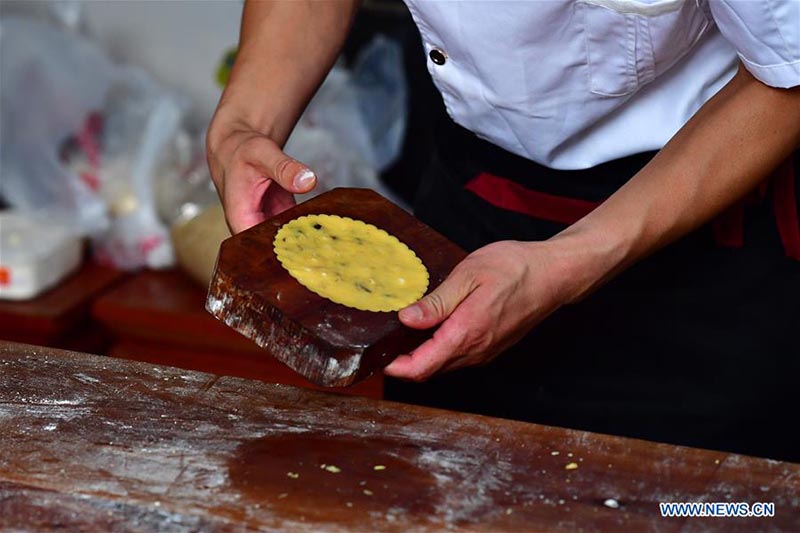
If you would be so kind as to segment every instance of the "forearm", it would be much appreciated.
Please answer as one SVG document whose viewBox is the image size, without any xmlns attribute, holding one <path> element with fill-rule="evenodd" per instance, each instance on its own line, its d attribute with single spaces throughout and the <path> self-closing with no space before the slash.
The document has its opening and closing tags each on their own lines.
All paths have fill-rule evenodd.
<svg viewBox="0 0 800 533">
<path fill-rule="evenodd" d="M 249 128 L 267 135 L 280 145 L 284 143 L 306 105 L 333 64 L 344 42 L 358 4 L 357 0 L 307 1 L 301 0 L 283 1 L 249 0 L 245 2 L 238 54 L 229 82 L 222 96 L 217 113 L 226 113 L 246 122 Z"/>
<path fill-rule="evenodd" d="M 552 239 L 563 253 L 563 266 L 576 278 L 576 286 L 567 299 L 580 298 L 629 265 L 705 223 L 749 192 L 771 172 L 800 144 L 800 89 L 784 90 L 771 88 L 757 81 L 742 67 L 733 80 L 699 110 L 646 167 L 592 213 Z"/>
</svg>

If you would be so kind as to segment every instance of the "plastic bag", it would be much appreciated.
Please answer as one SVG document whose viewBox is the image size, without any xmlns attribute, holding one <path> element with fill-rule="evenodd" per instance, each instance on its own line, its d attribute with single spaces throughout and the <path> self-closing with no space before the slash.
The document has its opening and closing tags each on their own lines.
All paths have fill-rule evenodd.
<svg viewBox="0 0 800 533">
<path fill-rule="evenodd" d="M 59 150 L 64 140 L 82 128 L 89 112 L 101 107 L 107 92 L 114 80 L 115 70 L 106 56 L 86 40 L 37 21 L 18 17 L 8 17 L 0 21 L 0 47 L 3 51 L 3 74 L 0 78 L 0 121 L 4 129 L 0 141 L 0 194 L 12 205 L 24 210 L 36 210 L 49 213 L 78 233 L 96 234 L 109 227 L 103 201 L 89 186 L 61 164 Z"/>
<path fill-rule="evenodd" d="M 403 203 L 378 180 L 378 173 L 394 161 L 400 152 L 406 121 L 406 89 L 400 45 L 379 35 L 361 53 L 355 62 L 355 68 L 352 72 L 339 65 L 334 67 L 308 106 L 292 133 L 285 147 L 286 153 L 309 165 L 318 176 L 318 185 L 312 193 L 299 196 L 298 202 L 336 187 L 360 187 L 373 189 L 399 204 Z"/>
<path fill-rule="evenodd" d="M 367 128 L 372 152 L 372 162 L 379 172 L 389 167 L 399 156 L 405 134 L 407 118 L 407 86 L 403 63 L 402 47 L 399 43 L 379 34 L 357 55 L 352 71 L 355 87 L 358 97 L 357 101 L 362 119 Z"/>
<path fill-rule="evenodd" d="M 134 269 L 145 265 L 152 268 L 170 267 L 175 263 L 168 231 L 157 214 L 154 189 L 154 180 L 168 149 L 174 146 L 171 141 L 179 134 L 182 117 L 187 106 L 177 98 L 165 92 L 143 71 L 127 69 L 118 82 L 110 89 L 104 110 L 104 132 L 102 136 L 103 163 L 98 168 L 101 194 L 109 207 L 111 222 L 109 230 L 95 237 L 95 248 L 99 256 L 120 268 Z"/>
<path fill-rule="evenodd" d="M 82 36 L 59 29 L 45 22 L 19 17 L 6 17 L 0 23 L 0 45 L 3 50 L 3 75 L 0 81 L 0 117 L 4 132 L 0 140 L 0 194 L 13 206 L 66 226 L 76 233 L 91 236 L 94 251 L 100 259 L 124 269 L 172 266 L 174 260 L 168 232 L 156 214 L 153 189 L 154 175 L 179 128 L 186 104 L 181 98 L 163 89 L 142 70 L 114 65 L 103 52 Z"/>
</svg>

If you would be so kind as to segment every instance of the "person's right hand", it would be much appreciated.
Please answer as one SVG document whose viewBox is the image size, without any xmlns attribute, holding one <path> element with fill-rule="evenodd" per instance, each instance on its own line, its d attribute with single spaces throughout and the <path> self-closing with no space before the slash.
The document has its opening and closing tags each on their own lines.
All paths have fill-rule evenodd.
<svg viewBox="0 0 800 533">
<path fill-rule="evenodd" d="M 206 140 L 206 152 L 211 176 L 222 202 L 229 228 L 235 234 L 251 227 L 295 205 L 294 194 L 307 193 L 318 183 L 315 174 L 305 165 L 286 155 L 275 141 L 238 120 L 228 120 L 219 109 L 210 126 Z"/>
</svg>

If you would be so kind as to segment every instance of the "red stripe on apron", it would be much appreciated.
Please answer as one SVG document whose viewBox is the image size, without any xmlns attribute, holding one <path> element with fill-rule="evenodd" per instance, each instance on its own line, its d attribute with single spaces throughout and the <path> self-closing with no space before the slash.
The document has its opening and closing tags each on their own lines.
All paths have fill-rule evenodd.
<svg viewBox="0 0 800 533">
<path fill-rule="evenodd" d="M 777 226 L 783 246 L 788 257 L 800 261 L 800 218 L 797 207 L 793 162 L 789 157 L 769 180 L 765 180 L 754 193 L 731 207 L 713 221 L 713 230 L 717 243 L 722 246 L 738 248 L 744 246 L 744 229 L 745 207 L 763 200 L 766 195 L 768 181 L 773 183 L 773 203 Z M 512 180 L 487 173 L 480 173 L 466 184 L 465 188 L 495 207 L 527 215 L 543 220 L 566 224 L 573 224 L 598 207 L 601 203 L 558 196 L 528 189 Z"/>
<path fill-rule="evenodd" d="M 773 203 L 778 230 L 787 256 L 800 261 L 800 219 L 797 208 L 793 162 L 791 158 L 780 166 L 774 177 Z"/>
<path fill-rule="evenodd" d="M 725 247 L 736 248 L 740 248 L 744 246 L 744 206 L 741 202 L 737 202 L 712 221 L 712 227 L 717 245 Z"/>
<path fill-rule="evenodd" d="M 487 173 L 480 173 L 466 184 L 465 188 L 492 205 L 499 208 L 531 216 L 539 219 L 566 224 L 571 224 L 576 222 L 600 205 L 600 202 L 594 202 L 557 196 L 528 189 L 514 181 Z"/>
<path fill-rule="evenodd" d="M 712 221 L 712 227 L 716 242 L 719 246 L 735 248 L 740 248 L 744 246 L 744 229 L 745 211 L 747 207 L 758 205 L 763 202 L 767 195 L 768 191 L 769 178 L 760 184 L 757 189 L 747 196 L 724 211 Z"/>
</svg>

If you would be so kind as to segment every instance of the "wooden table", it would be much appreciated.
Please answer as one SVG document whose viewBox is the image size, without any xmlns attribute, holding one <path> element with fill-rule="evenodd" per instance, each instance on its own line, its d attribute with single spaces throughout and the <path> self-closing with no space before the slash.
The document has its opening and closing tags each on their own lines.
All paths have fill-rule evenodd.
<svg viewBox="0 0 800 533">
<path fill-rule="evenodd" d="M 109 339 L 103 330 L 91 322 L 90 309 L 93 301 L 100 294 L 125 279 L 126 274 L 112 268 L 100 266 L 87 260 L 81 268 L 51 289 L 33 299 L 21 301 L 0 300 L 0 339 L 93 352 L 106 350 Z"/>
<path fill-rule="evenodd" d="M 389 531 L 459 529 L 487 531 L 512 530 L 578 531 L 583 530 L 796 530 L 800 522 L 800 465 L 389 403 L 96 356 L 4 343 L 0 349 L 0 529 L 163 530 L 171 531 L 248 529 Z M 660 518 L 658 502 L 775 502 L 775 518 Z"/>
<path fill-rule="evenodd" d="M 275 359 L 266 351 L 210 315 L 205 309 L 206 291 L 179 270 L 150 271 L 145 269 L 98 298 L 93 304 L 92 316 L 113 334 L 114 339 L 107 353 L 115 357 L 138 360 L 188 369 L 312 388 L 317 387 Z M 383 375 L 377 375 L 349 389 L 337 389 L 342 392 L 376 398 L 383 396 Z"/>
</svg>

